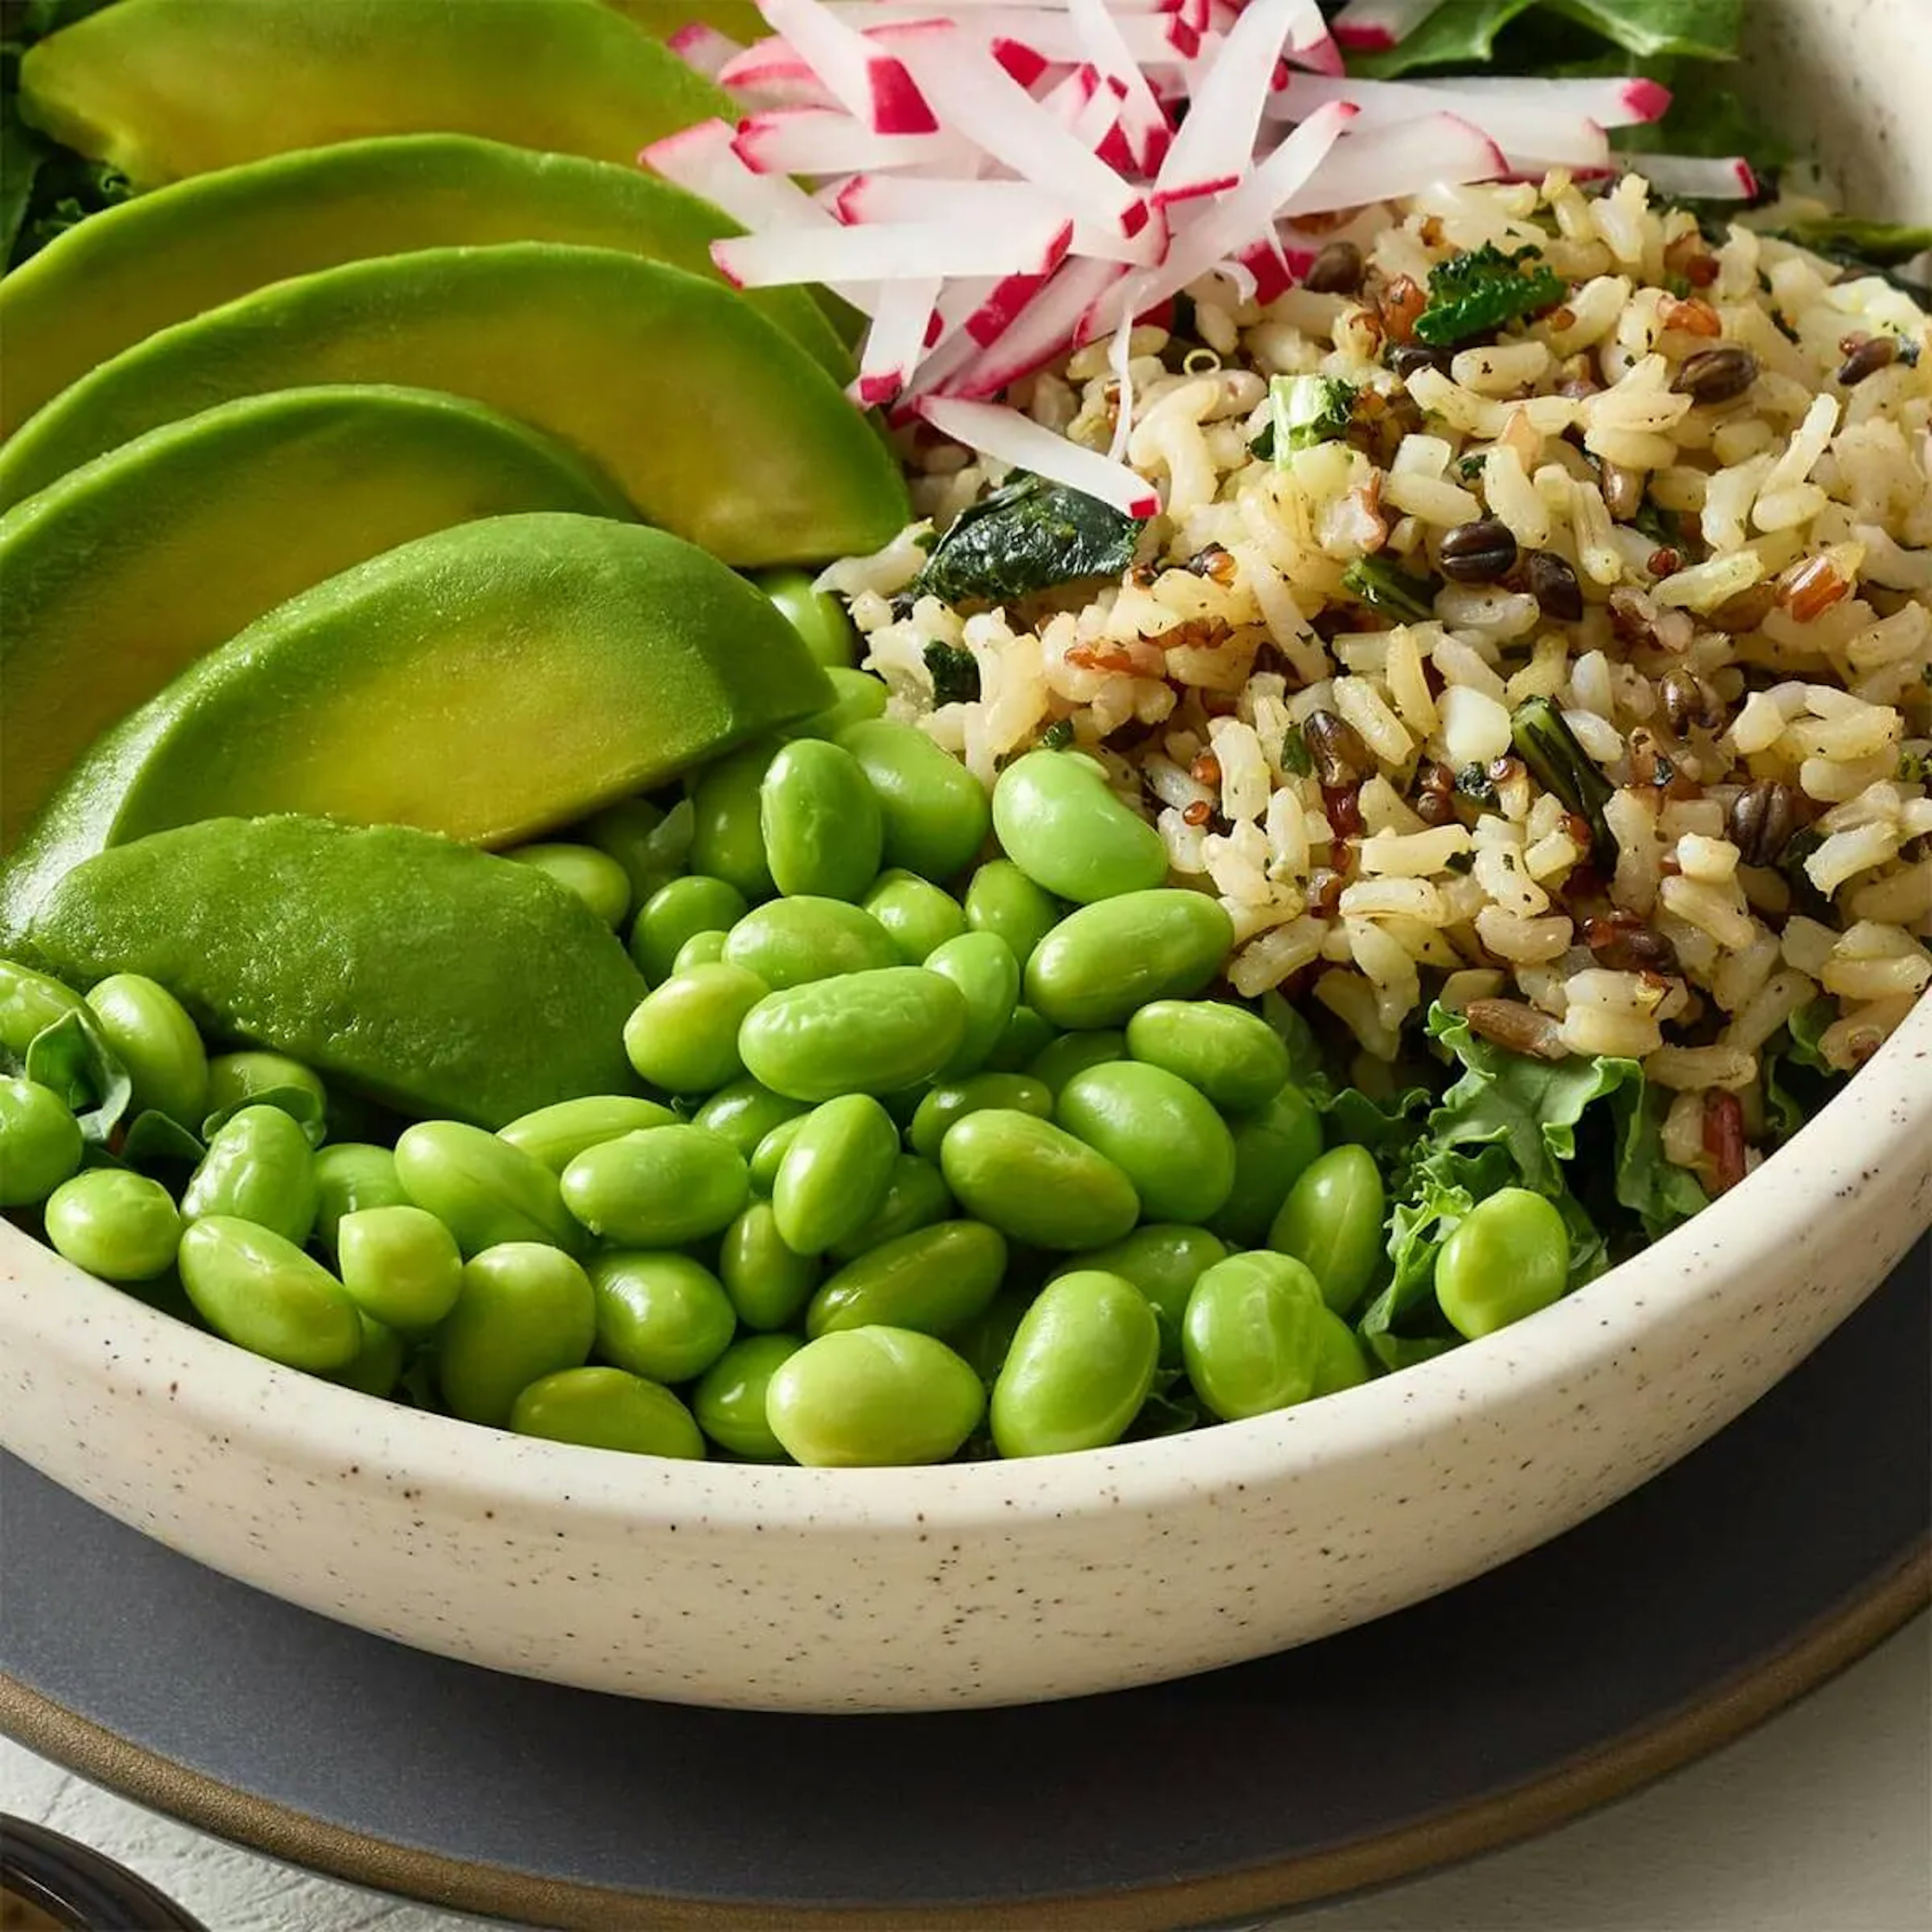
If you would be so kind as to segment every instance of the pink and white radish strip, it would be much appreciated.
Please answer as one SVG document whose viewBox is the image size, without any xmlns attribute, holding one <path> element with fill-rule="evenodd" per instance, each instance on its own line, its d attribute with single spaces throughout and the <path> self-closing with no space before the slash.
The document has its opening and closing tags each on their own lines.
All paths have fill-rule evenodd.
<svg viewBox="0 0 1932 1932">
<path fill-rule="evenodd" d="M 950 397 L 931 396 L 920 398 L 916 412 L 938 431 L 988 457 L 1029 471 L 1105 502 L 1130 518 L 1144 520 L 1159 513 L 1160 500 L 1152 485 L 1130 468 L 1052 431 L 1012 408 Z"/>
<path fill-rule="evenodd" d="M 721 273 L 740 289 L 782 286 L 820 280 L 886 283 L 964 274 L 1047 274 L 1064 258 L 1072 241 L 1072 224 L 1050 214 L 1000 227 L 966 228 L 938 221 L 777 229 L 712 242 L 711 257 Z"/>
<path fill-rule="evenodd" d="M 1343 47 L 1361 52 L 1384 52 L 1399 44 L 1444 4 L 1444 0 L 1351 0 L 1334 18 L 1330 29 L 1336 41 Z"/>
</svg>

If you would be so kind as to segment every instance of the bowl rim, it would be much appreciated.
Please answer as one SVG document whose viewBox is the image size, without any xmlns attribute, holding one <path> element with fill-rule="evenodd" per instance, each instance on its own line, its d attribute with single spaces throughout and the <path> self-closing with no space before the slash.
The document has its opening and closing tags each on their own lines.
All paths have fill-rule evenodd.
<svg viewBox="0 0 1932 1932">
<path fill-rule="evenodd" d="M 1712 1276 L 1754 1276 L 1796 1244 L 1823 1203 L 1862 1190 L 1892 1160 L 1932 1146 L 1932 994 L 1927 995 L 1857 1076 L 1773 1156 L 1690 1220 L 1558 1302 L 1495 1335 L 1312 1404 L 1174 1436 L 1050 1457 L 898 1468 L 832 1469 L 632 1456 L 509 1434 L 366 1395 L 250 1354 L 86 1274 L 21 1230 L 0 1222 L 0 1287 L 25 1316 L 16 1322 L 0 1299 L 0 1324 L 83 1367 L 90 1354 L 106 1370 L 139 1364 L 140 1390 L 216 1436 L 244 1430 L 257 1458 L 280 1466 L 398 1486 L 458 1502 L 505 1508 L 551 1512 L 566 1504 L 574 1524 L 634 1531 L 675 1526 L 865 1538 L 897 1526 L 961 1532 L 1128 1510 L 1154 1516 L 1213 1491 L 1278 1483 L 1300 1471 L 1384 1457 L 1392 1445 L 1530 1399 L 1552 1378 L 1574 1378 L 1628 1351 L 1634 1340 L 1694 1312 Z M 1814 1163 L 1801 1185 L 1790 1154 L 1795 1145 Z M 1639 1270 L 1648 1270 L 1642 1294 L 1629 1294 Z"/>
</svg>

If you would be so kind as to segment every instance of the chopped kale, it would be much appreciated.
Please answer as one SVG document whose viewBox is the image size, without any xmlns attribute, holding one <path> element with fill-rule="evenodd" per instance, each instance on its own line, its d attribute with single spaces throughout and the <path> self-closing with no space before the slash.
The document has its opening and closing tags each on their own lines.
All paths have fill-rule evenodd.
<svg viewBox="0 0 1932 1932">
<path fill-rule="evenodd" d="M 1436 586 L 1433 580 L 1408 574 L 1387 559 L 1378 556 L 1363 558 L 1350 565 L 1343 573 L 1342 586 L 1350 596 L 1373 608 L 1406 622 L 1420 622 L 1432 618 Z"/>
<path fill-rule="evenodd" d="M 1459 769 L 1454 775 L 1454 789 L 1458 794 L 1480 806 L 1494 808 L 1499 802 L 1498 794 L 1485 766 L 1479 762 L 1472 762 Z"/>
<path fill-rule="evenodd" d="M 998 601 L 1094 578 L 1118 575 L 1132 563 L 1142 525 L 1090 496 L 1030 475 L 1013 481 L 962 512 L 936 544 L 912 589 L 950 602 Z"/>
<path fill-rule="evenodd" d="M 1308 374 L 1273 376 L 1270 384 L 1271 419 L 1270 455 L 1276 466 L 1285 466 L 1292 454 L 1345 436 L 1351 423 L 1356 392 L 1353 386 L 1337 379 Z"/>
<path fill-rule="evenodd" d="M 1280 763 L 1284 771 L 1294 776 L 1310 776 L 1313 770 L 1312 758 L 1300 725 L 1292 725 L 1284 732 L 1280 752 Z"/>
<path fill-rule="evenodd" d="M 977 701 L 981 694 L 980 678 L 976 660 L 970 650 L 934 640 L 926 641 L 922 656 L 932 679 L 935 706 Z"/>
<path fill-rule="evenodd" d="M 1512 716 L 1512 736 L 1516 752 L 1538 781 L 1589 824 L 1598 854 L 1605 854 L 1614 847 L 1603 812 L 1615 789 L 1580 744 L 1562 713 L 1549 698 L 1537 698 L 1526 700 Z"/>
<path fill-rule="evenodd" d="M 1433 271 L 1430 279 L 1428 304 L 1415 321 L 1414 333 L 1420 340 L 1436 346 L 1455 346 L 1492 332 L 1508 322 L 1546 310 L 1562 301 L 1569 286 L 1562 275 L 1541 264 L 1540 250 L 1530 245 L 1508 254 L 1490 244 L 1458 255 Z M 1528 268 L 1521 266 L 1528 261 L 1540 264 Z"/>
<path fill-rule="evenodd" d="M 1865 220 L 1848 217 L 1826 217 L 1793 224 L 1778 232 L 1793 242 L 1828 256 L 1880 269 L 1898 268 L 1932 249 L 1932 226 Z"/>
<path fill-rule="evenodd" d="M 1070 717 L 1056 721 L 1042 734 L 1040 742 L 1045 748 L 1064 751 L 1071 746 L 1075 739 L 1075 728 Z"/>
</svg>

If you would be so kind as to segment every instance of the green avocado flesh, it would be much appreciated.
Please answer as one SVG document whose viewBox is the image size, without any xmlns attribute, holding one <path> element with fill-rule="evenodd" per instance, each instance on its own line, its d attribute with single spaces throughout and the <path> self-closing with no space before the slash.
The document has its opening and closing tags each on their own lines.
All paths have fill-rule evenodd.
<svg viewBox="0 0 1932 1932">
<path fill-rule="evenodd" d="M 645 988 L 610 929 L 577 897 L 532 868 L 405 827 L 361 830 L 293 817 L 212 820 L 158 834 L 95 857 L 64 878 L 34 924 L 28 945 L 46 969 L 80 986 L 122 970 L 146 974 L 170 988 L 211 1034 L 292 1055 L 348 1089 L 414 1115 L 454 1117 L 494 1129 L 532 1109 L 580 1095 L 635 1090 L 620 1042 L 622 1026 Z"/>
<path fill-rule="evenodd" d="M 793 628 L 759 592 L 702 551 L 654 529 L 569 514 L 534 514 L 470 522 L 393 549 L 298 595 L 212 652 L 101 740 L 70 773 L 0 877 L 0 941 L 19 930 L 64 873 L 104 849 L 200 820 L 290 812 L 426 829 L 473 844 L 512 844 L 668 778 L 758 733 L 823 708 L 832 691 Z"/>
<path fill-rule="evenodd" d="M 590 466 L 560 446 L 480 405 L 428 392 L 368 386 L 289 390 L 244 398 L 152 431 L 69 474 L 0 519 L 0 854 L 11 850 L 64 773 L 94 740 L 192 664 L 290 597 L 398 544 L 476 518 L 546 510 L 629 520 L 629 506 Z"/>
<path fill-rule="evenodd" d="M 6 381 L 0 390 L 0 437 L 97 365 L 156 332 L 276 282 L 351 262 L 443 247 L 538 241 L 615 249 L 712 277 L 710 242 L 740 230 L 721 211 L 670 184 L 632 168 L 458 136 L 422 134 L 362 141 L 280 155 L 183 182 L 102 212 L 70 230 L 0 281 L 0 338 L 6 344 Z M 842 383 L 851 379 L 852 360 L 816 302 L 803 289 L 778 288 L 744 296 Z"/>
<path fill-rule="evenodd" d="M 590 0 L 122 0 L 30 47 L 20 64 L 20 108 L 28 123 L 89 158 L 119 169 L 140 190 L 286 151 L 387 134 L 432 130 L 474 134 L 523 146 L 632 165 L 640 150 L 667 134 L 710 117 L 736 118 L 731 100 L 622 14 Z"/>
<path fill-rule="evenodd" d="M 61 394 L 0 449 L 0 506 L 10 505 L 143 431 L 238 396 L 316 384 L 380 382 L 443 390 L 482 403 L 555 436 L 601 466 L 644 516 L 740 567 L 824 560 L 880 548 L 909 516 L 899 470 L 883 440 L 820 364 L 740 296 L 712 280 L 610 250 L 521 242 L 488 248 L 438 249 L 352 263 L 284 282 L 166 329 L 124 352 Z"/>
</svg>

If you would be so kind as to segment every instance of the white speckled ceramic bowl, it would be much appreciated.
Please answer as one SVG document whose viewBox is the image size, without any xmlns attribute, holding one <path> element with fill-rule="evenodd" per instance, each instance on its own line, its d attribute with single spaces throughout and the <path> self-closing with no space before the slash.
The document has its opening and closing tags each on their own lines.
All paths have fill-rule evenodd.
<svg viewBox="0 0 1932 1932">
<path fill-rule="evenodd" d="M 907 1472 L 834 1472 L 661 1462 L 514 1438 L 370 1400 L 277 1367 L 157 1315 L 0 1226 L 0 1442 L 92 1502 L 193 1556 L 282 1597 L 406 1642 L 509 1670 L 619 1692 L 705 1703 L 822 1709 L 939 1706 L 1056 1697 L 1184 1674 L 1319 1637 L 1452 1586 L 1575 1524 L 1691 1449 L 1775 1382 L 1873 1289 L 1932 1216 L 1932 1003 L 1928 1003 L 1790 1149 L 1646 1255 L 1519 1327 L 1402 1375 L 1298 1410 L 1187 1436 L 1076 1456 Z M 1932 207 L 1924 0 L 1752 0 L 1766 108 L 1820 137 L 1862 208 L 1922 216 Z"/>
</svg>

